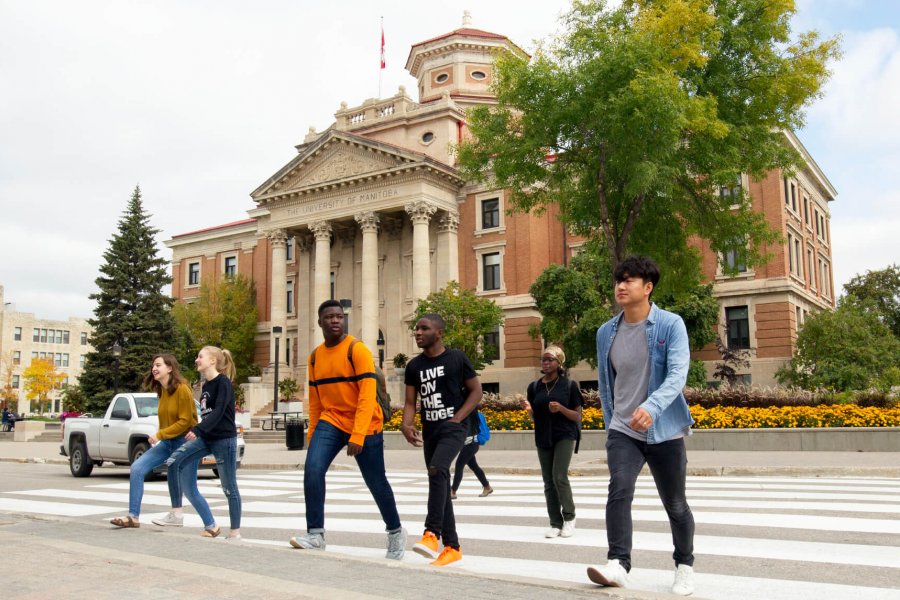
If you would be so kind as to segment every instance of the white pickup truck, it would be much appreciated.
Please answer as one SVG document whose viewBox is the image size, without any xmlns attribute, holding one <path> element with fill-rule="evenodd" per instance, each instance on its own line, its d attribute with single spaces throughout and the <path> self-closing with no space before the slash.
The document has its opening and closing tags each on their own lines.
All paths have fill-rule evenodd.
<svg viewBox="0 0 900 600">
<path fill-rule="evenodd" d="M 74 477 L 88 477 L 95 466 L 99 466 L 105 461 L 120 465 L 130 465 L 151 447 L 147 439 L 158 431 L 158 397 L 153 393 L 121 393 L 114 396 L 103 418 L 70 418 L 63 423 L 62 444 L 60 448 L 60 454 L 69 458 L 70 471 Z M 245 446 L 242 427 L 238 424 L 238 468 L 242 462 Z M 201 468 L 215 468 L 215 459 L 210 455 L 201 460 Z M 164 464 L 153 472 L 163 474 L 166 468 Z"/>
</svg>

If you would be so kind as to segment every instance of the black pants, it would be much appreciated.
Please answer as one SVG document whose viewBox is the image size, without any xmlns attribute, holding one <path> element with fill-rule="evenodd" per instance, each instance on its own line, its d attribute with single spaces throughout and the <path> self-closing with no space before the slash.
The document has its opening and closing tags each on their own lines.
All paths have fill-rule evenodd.
<svg viewBox="0 0 900 600">
<path fill-rule="evenodd" d="M 630 572 L 633 529 L 631 510 L 637 478 L 644 464 L 648 464 L 669 520 L 675 549 L 673 555 L 676 565 L 683 564 L 694 566 L 693 541 L 695 526 L 693 516 L 685 496 L 687 460 L 684 439 L 680 438 L 657 444 L 648 444 L 612 429 L 608 434 L 606 445 L 610 476 L 609 491 L 606 509 L 606 521 L 608 544 L 608 559 L 618 559 L 626 570 Z"/>
<path fill-rule="evenodd" d="M 452 503 L 450 499 L 450 465 L 463 448 L 467 432 L 466 426 L 445 420 L 423 436 L 424 456 L 429 478 L 429 490 L 425 528 L 443 541 L 444 546 L 459 548 L 459 543 Z"/>
<path fill-rule="evenodd" d="M 464 474 L 464 470 L 467 465 L 476 476 L 483 487 L 489 487 L 489 483 L 483 470 L 478 464 L 475 456 L 479 450 L 480 446 L 475 440 L 470 443 L 465 445 L 459 455 L 456 461 L 454 476 L 451 488 L 454 492 L 459 489 Z"/>
</svg>

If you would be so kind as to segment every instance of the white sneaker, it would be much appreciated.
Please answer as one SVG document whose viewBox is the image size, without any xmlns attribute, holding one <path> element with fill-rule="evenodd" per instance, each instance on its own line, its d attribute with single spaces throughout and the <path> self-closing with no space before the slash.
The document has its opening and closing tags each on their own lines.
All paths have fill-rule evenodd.
<svg viewBox="0 0 900 600">
<path fill-rule="evenodd" d="M 575 518 L 570 521 L 564 521 L 562 529 L 560 531 L 559 536 L 565 538 L 571 537 L 574 533 L 575 529 Z"/>
<path fill-rule="evenodd" d="M 555 538 L 560 536 L 561 531 L 560 529 L 555 527 L 551 527 L 550 529 L 545 532 L 545 538 Z"/>
<path fill-rule="evenodd" d="M 610 587 L 626 587 L 628 577 L 628 573 L 620 563 L 618 559 L 610 559 L 606 565 L 596 568 L 590 566 L 587 570 L 587 574 L 590 580 L 599 585 Z"/>
<path fill-rule="evenodd" d="M 388 532 L 387 537 L 387 546 L 386 559 L 401 560 L 405 553 L 405 548 L 407 541 L 407 531 L 402 527 L 393 532 Z"/>
<path fill-rule="evenodd" d="M 322 533 L 311 532 L 304 535 L 290 538 L 289 542 L 293 547 L 298 549 L 319 550 L 326 550 L 326 544 Z"/>
<path fill-rule="evenodd" d="M 153 524 L 160 526 L 168 526 L 179 527 L 183 526 L 183 515 L 177 515 L 171 511 L 165 515 L 165 517 L 154 519 L 152 521 Z"/>
<path fill-rule="evenodd" d="M 674 582 L 670 592 L 676 595 L 687 596 L 692 594 L 694 590 L 694 572 L 692 567 L 684 564 L 681 564 L 676 567 L 674 578 Z"/>
</svg>

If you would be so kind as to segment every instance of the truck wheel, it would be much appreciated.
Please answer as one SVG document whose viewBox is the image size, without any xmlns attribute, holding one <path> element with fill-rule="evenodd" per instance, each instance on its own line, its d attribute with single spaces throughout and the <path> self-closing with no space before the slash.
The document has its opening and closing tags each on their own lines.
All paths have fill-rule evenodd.
<svg viewBox="0 0 900 600">
<path fill-rule="evenodd" d="M 70 455 L 70 471 L 74 477 L 86 477 L 90 475 L 93 469 L 94 465 L 88 456 L 86 444 L 82 441 L 75 444 L 72 448 Z"/>
<path fill-rule="evenodd" d="M 139 442 L 133 447 L 131 455 L 131 464 L 134 464 L 150 447 L 147 442 Z"/>
</svg>

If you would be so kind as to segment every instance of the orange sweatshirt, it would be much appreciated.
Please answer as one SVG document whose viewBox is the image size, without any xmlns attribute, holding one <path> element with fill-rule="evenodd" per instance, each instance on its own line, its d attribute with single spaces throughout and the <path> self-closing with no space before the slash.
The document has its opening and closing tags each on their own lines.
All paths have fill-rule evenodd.
<svg viewBox="0 0 900 600">
<path fill-rule="evenodd" d="M 158 410 L 159 430 L 155 437 L 160 440 L 171 439 L 183 435 L 198 423 L 197 414 L 192 393 L 189 387 L 185 384 L 179 384 L 174 394 L 170 396 L 164 387 L 160 398 Z"/>
<path fill-rule="evenodd" d="M 311 354 L 308 364 L 310 368 L 309 431 L 307 436 L 310 440 L 320 418 L 351 435 L 349 442 L 362 446 L 365 436 L 380 432 L 383 427 L 381 410 L 377 409 L 375 369 L 371 352 L 361 341 L 353 345 L 353 365 L 348 359 L 348 349 L 354 338 L 348 335 L 342 342 L 330 348 L 321 343 L 314 351 L 315 365 Z"/>
</svg>

